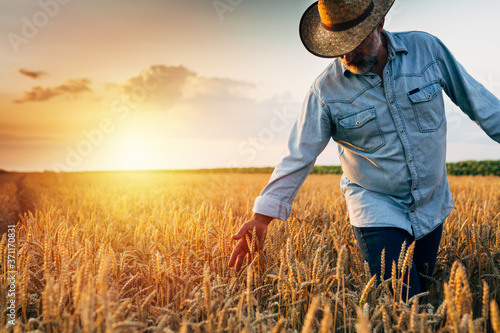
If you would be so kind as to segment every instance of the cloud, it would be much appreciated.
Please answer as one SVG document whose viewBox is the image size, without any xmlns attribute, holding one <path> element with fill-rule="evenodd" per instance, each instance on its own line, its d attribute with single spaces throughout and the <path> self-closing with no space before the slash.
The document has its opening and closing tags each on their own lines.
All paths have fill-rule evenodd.
<svg viewBox="0 0 500 333">
<path fill-rule="evenodd" d="M 19 69 L 17 72 L 22 75 L 33 79 L 37 79 L 42 76 L 45 75 L 47 75 L 47 73 L 43 71 L 34 71 L 23 69 Z"/>
<path fill-rule="evenodd" d="M 70 79 L 66 80 L 63 84 L 57 87 L 56 86 L 56 90 L 62 94 L 66 93 L 67 94 L 76 94 L 87 91 L 91 91 L 91 90 L 88 85 L 90 84 L 90 80 L 89 80 L 85 78 L 80 78 L 82 79 Z"/>
<path fill-rule="evenodd" d="M 136 86 L 141 86 L 141 85 L 147 88 L 147 82 L 153 82 L 153 84 L 147 92 L 146 103 L 151 106 L 165 110 L 170 108 L 177 103 L 183 98 L 183 88 L 188 80 L 188 78 L 196 76 L 196 74 L 183 66 L 176 66 L 154 65 L 144 70 L 137 76 L 129 78 L 124 88 L 127 93 L 132 93 Z"/>
<path fill-rule="evenodd" d="M 184 89 L 184 94 L 186 98 L 210 97 L 217 98 L 240 97 L 246 97 L 250 92 L 256 88 L 255 84 L 249 82 L 236 80 L 227 78 L 211 77 L 194 77 L 189 80 Z"/>
<path fill-rule="evenodd" d="M 177 66 L 153 65 L 143 70 L 137 75 L 131 77 L 122 83 L 107 83 L 106 86 L 112 89 L 116 89 L 121 93 L 125 95 L 130 96 L 133 101 L 140 102 L 142 106 L 156 110 L 165 110 L 169 109 L 183 98 L 183 89 L 189 77 L 194 77 L 197 75 L 182 65 Z"/>
<path fill-rule="evenodd" d="M 0 133 L 0 146 L 18 144 L 18 145 L 40 143 L 44 143 L 53 141 L 53 138 L 46 136 L 31 136 L 13 135 L 4 133 Z"/>
<path fill-rule="evenodd" d="M 72 95 L 74 96 L 82 92 L 91 91 L 90 87 L 89 89 L 90 80 L 83 78 L 78 79 L 68 79 L 62 84 L 58 86 L 54 87 L 45 87 L 37 86 L 33 87 L 29 90 L 24 92 L 24 97 L 14 101 L 17 103 L 31 102 L 38 101 L 45 101 L 57 96 L 62 95 Z"/>
<path fill-rule="evenodd" d="M 112 89 L 131 99 L 132 103 L 143 110 L 168 111 L 175 106 L 205 103 L 211 103 L 221 101 L 232 101 L 236 103 L 248 101 L 251 93 L 255 91 L 256 85 L 249 82 L 229 78 L 213 77 L 204 77 L 182 65 L 170 66 L 161 64 L 150 66 L 142 70 L 136 75 L 130 77 L 122 82 L 105 83 L 109 93 Z M 38 102 L 47 101 L 62 95 L 75 96 L 83 92 L 91 92 L 90 80 L 85 78 L 69 79 L 57 86 L 48 87 L 42 86 L 35 86 L 24 92 L 22 97 L 13 101 L 17 103 Z M 29 71 L 21 68 L 18 73 L 30 77 L 35 78 L 45 74 L 44 72 Z"/>
<path fill-rule="evenodd" d="M 194 100 L 222 99 L 226 99 L 240 98 L 245 96 L 256 86 L 252 83 L 225 78 L 211 77 L 203 77 L 181 65 L 177 66 L 153 65 L 143 70 L 137 75 L 129 78 L 123 83 L 108 83 L 107 87 L 113 89 L 117 89 L 122 93 L 126 95 L 131 96 L 132 100 L 140 101 L 146 108 L 165 111 L 170 109 L 175 105 L 183 103 L 190 103 Z"/>
</svg>

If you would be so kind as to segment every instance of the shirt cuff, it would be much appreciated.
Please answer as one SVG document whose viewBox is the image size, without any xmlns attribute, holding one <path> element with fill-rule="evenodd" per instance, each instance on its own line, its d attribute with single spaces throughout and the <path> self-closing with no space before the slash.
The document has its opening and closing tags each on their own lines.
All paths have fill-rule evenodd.
<svg viewBox="0 0 500 333">
<path fill-rule="evenodd" d="M 253 208 L 253 212 L 264 215 L 279 219 L 285 221 L 290 216 L 291 212 L 291 205 L 287 203 L 271 197 L 265 196 L 258 196 L 254 202 Z"/>
</svg>

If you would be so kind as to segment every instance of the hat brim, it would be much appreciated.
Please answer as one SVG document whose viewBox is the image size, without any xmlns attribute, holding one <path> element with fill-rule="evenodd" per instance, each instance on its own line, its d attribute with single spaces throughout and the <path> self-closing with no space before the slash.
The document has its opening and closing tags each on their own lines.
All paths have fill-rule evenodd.
<svg viewBox="0 0 500 333">
<path fill-rule="evenodd" d="M 299 27 L 299 32 L 301 40 L 307 50 L 318 57 L 329 58 L 337 57 L 348 53 L 355 49 L 378 25 L 385 16 L 393 4 L 395 0 L 373 0 L 374 4 L 373 14 L 369 16 L 359 24 L 349 29 L 342 31 L 332 31 L 325 29 L 322 25 L 318 9 L 318 1 L 311 5 L 304 13 L 301 19 Z"/>
</svg>

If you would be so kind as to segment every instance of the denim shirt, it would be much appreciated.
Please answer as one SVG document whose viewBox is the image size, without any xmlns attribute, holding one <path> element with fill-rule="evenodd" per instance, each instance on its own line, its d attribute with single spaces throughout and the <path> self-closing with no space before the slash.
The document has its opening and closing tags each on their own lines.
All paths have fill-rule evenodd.
<svg viewBox="0 0 500 333">
<path fill-rule="evenodd" d="M 331 138 L 337 143 L 343 174 L 340 185 L 346 199 L 351 224 L 357 227 L 396 227 L 404 229 L 418 239 L 431 232 L 442 223 L 452 210 L 453 202 L 446 174 L 446 121 L 442 91 L 446 93 L 454 103 L 484 130 L 494 140 L 500 143 L 500 101 L 467 73 L 441 41 L 432 35 L 422 32 L 390 33 L 383 30 L 387 41 L 388 57 L 382 79 L 374 73 L 354 74 L 348 71 L 337 58 L 318 76 L 309 90 L 290 134 L 287 149 L 281 161 L 275 168 L 267 185 L 254 201 L 253 212 L 284 220 L 290 216 L 292 203 L 319 155 L 326 146 Z"/>
</svg>

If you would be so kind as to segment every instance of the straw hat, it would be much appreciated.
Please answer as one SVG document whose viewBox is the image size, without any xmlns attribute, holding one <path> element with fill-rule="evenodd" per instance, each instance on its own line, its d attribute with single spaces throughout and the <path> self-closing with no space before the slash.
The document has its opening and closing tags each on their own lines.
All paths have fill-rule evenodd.
<svg viewBox="0 0 500 333">
<path fill-rule="evenodd" d="M 350 52 L 356 48 L 378 25 L 393 4 L 395 0 L 319 0 L 308 8 L 301 18 L 299 30 L 301 39 L 306 49 L 316 56 L 328 58 L 336 57 Z"/>
</svg>

